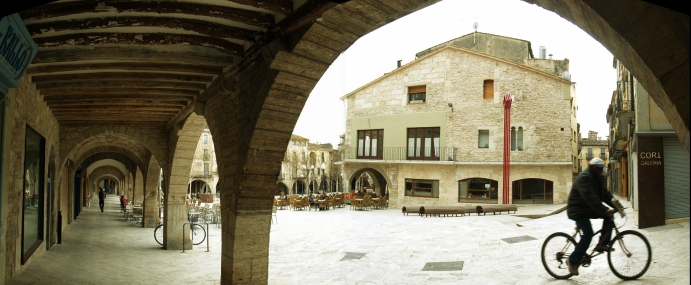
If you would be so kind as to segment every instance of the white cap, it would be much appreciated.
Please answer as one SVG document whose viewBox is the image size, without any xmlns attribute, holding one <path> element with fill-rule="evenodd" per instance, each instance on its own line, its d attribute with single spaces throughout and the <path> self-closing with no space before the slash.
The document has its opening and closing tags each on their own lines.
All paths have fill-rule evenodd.
<svg viewBox="0 0 691 285">
<path fill-rule="evenodd" d="M 598 158 L 594 158 L 588 163 L 591 165 L 596 165 L 602 168 L 606 167 L 605 166 L 605 162 L 602 159 Z"/>
</svg>

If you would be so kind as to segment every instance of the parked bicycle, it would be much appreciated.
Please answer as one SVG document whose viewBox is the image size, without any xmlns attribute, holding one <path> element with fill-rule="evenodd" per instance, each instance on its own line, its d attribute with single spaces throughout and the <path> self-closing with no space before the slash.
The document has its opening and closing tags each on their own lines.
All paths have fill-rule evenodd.
<svg viewBox="0 0 691 285">
<path fill-rule="evenodd" d="M 188 220 L 190 223 L 185 226 L 189 226 L 189 231 L 191 240 L 192 240 L 194 245 L 198 245 L 204 242 L 206 237 L 206 231 L 202 225 L 193 223 L 197 221 L 196 216 L 192 214 L 188 214 Z M 164 224 L 161 224 L 155 228 L 154 232 L 154 236 L 157 243 L 163 245 Z"/>
<path fill-rule="evenodd" d="M 609 244 L 610 250 L 606 251 L 609 266 L 612 272 L 618 277 L 624 280 L 634 280 L 639 278 L 648 270 L 652 257 L 652 253 L 650 245 L 646 237 L 637 231 L 631 230 L 619 231 L 619 228 L 623 226 L 627 221 L 628 217 L 624 211 L 625 209 L 617 200 L 614 204 L 616 205 L 620 217 L 613 217 L 613 226 L 616 234 Z M 553 233 L 547 238 L 543 244 L 541 252 L 542 263 L 547 272 L 556 279 L 567 279 L 574 275 L 570 273 L 566 261 L 577 245 L 576 238 L 581 238 L 582 232 L 577 226 L 572 236 L 562 232 Z M 590 267 L 593 258 L 606 253 L 597 251 L 593 248 L 590 252 L 585 255 L 580 265 L 584 267 Z M 592 235 L 594 236 L 598 234 L 603 230 L 599 230 Z"/>
</svg>

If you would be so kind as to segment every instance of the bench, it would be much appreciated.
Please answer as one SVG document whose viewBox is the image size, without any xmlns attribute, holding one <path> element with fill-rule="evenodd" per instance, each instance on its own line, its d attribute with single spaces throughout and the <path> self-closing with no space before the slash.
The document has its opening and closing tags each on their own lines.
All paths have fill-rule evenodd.
<svg viewBox="0 0 691 285">
<path fill-rule="evenodd" d="M 503 204 L 501 205 L 479 205 L 476 207 L 476 211 L 478 215 L 482 213 L 484 215 L 491 212 L 491 213 L 496 214 L 498 211 L 500 214 L 505 211 L 509 214 L 511 210 L 515 214 L 517 210 L 517 206 L 512 204 Z"/>
<path fill-rule="evenodd" d="M 441 217 L 442 215 L 447 216 L 457 216 L 459 215 L 464 216 L 466 212 L 475 211 L 475 208 L 471 207 L 457 206 L 422 206 L 419 210 L 420 217 L 421 215 L 429 216 L 437 216 Z"/>
<path fill-rule="evenodd" d="M 414 213 L 419 214 L 420 210 L 421 207 L 409 207 L 403 206 L 402 209 L 402 213 L 406 215 L 408 215 L 410 213 Z"/>
</svg>

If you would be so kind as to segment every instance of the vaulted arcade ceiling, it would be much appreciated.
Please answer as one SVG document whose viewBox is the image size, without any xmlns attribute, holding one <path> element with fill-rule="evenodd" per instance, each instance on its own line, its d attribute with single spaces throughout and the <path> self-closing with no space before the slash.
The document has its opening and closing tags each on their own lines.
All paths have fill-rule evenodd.
<svg viewBox="0 0 691 285">
<path fill-rule="evenodd" d="M 263 45 L 276 38 L 290 41 L 291 36 L 305 29 L 324 12 L 342 1 L 306 0 L 199 0 L 167 1 L 125 0 L 97 1 L 61 0 L 20 12 L 21 17 L 39 48 L 38 53 L 27 73 L 61 125 L 139 125 L 169 127 L 190 113 L 195 102 L 223 72 L 238 72 L 251 63 Z"/>
</svg>

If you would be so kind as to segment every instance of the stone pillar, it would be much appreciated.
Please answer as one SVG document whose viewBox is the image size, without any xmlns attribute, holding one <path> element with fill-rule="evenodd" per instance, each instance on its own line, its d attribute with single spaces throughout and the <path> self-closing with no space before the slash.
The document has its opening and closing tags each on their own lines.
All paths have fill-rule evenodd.
<svg viewBox="0 0 691 285">
<path fill-rule="evenodd" d="M 147 170 L 146 177 L 144 183 L 144 207 L 143 226 L 146 228 L 155 228 L 159 223 L 159 203 L 158 196 L 159 186 L 160 166 L 155 157 L 151 156 Z"/>
<path fill-rule="evenodd" d="M 144 202 L 144 181 L 142 171 L 138 166 L 136 169 L 135 177 L 134 175 L 133 199 L 137 205 L 142 205 Z"/>
</svg>

